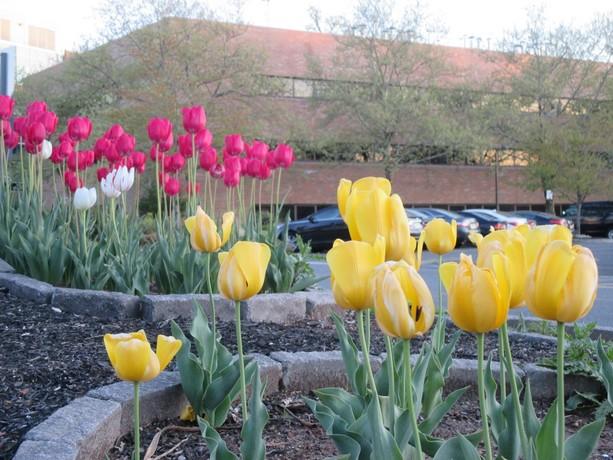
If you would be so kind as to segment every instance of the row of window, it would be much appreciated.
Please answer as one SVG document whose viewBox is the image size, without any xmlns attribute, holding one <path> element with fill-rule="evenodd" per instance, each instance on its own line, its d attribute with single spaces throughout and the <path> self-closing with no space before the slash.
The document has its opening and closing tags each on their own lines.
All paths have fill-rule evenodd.
<svg viewBox="0 0 613 460">
<path fill-rule="evenodd" d="M 56 44 L 55 32 L 45 28 L 29 25 L 27 25 L 6 19 L 0 18 L 0 40 L 28 45 L 32 47 L 55 50 Z"/>
</svg>

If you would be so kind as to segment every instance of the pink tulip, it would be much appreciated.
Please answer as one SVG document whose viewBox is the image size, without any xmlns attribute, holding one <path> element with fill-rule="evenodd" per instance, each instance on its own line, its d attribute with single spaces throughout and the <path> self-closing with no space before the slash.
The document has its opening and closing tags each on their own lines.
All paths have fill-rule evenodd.
<svg viewBox="0 0 613 460">
<path fill-rule="evenodd" d="M 266 157 L 265 161 L 268 167 L 272 170 L 276 169 L 278 166 L 276 162 L 275 155 L 275 150 L 269 150 Z"/>
<path fill-rule="evenodd" d="M 10 149 L 14 149 L 19 143 L 19 135 L 16 131 L 11 129 L 7 136 L 6 133 L 4 139 L 6 148 Z"/>
<path fill-rule="evenodd" d="M 227 154 L 232 156 L 241 154 L 244 150 L 244 143 L 242 138 L 240 134 L 230 134 L 225 137 L 225 150 Z"/>
<path fill-rule="evenodd" d="M 201 193 L 202 188 L 200 183 L 195 183 L 195 187 L 193 182 L 189 182 L 187 183 L 186 184 L 185 191 L 188 195 L 197 194 Z"/>
<path fill-rule="evenodd" d="M 199 163 L 201 168 L 206 170 L 210 170 L 217 162 L 217 152 L 214 148 L 209 146 L 200 153 L 199 159 Z"/>
<path fill-rule="evenodd" d="M 92 124 L 89 118 L 84 116 L 82 117 L 76 116 L 78 117 L 73 117 L 68 120 L 67 129 L 69 135 L 72 140 L 76 142 L 80 142 L 88 139 L 91 133 L 92 129 Z"/>
<path fill-rule="evenodd" d="M 204 108 L 201 106 L 194 106 L 192 107 L 186 107 L 182 108 L 183 128 L 189 133 L 194 134 L 204 129 L 206 125 L 206 116 Z"/>
<path fill-rule="evenodd" d="M 269 147 L 267 143 L 255 140 L 252 145 L 248 155 L 249 157 L 257 159 L 261 161 L 265 160 L 266 157 L 269 151 Z"/>
<path fill-rule="evenodd" d="M 234 171 L 226 169 L 223 177 L 224 185 L 227 187 L 236 187 L 239 185 L 240 181 L 240 170 L 238 171 Z"/>
<path fill-rule="evenodd" d="M 171 132 L 168 137 L 158 144 L 159 150 L 163 152 L 167 152 L 172 148 L 173 142 L 173 133 Z"/>
<path fill-rule="evenodd" d="M 136 151 L 138 152 L 133 152 L 130 156 L 133 165 L 136 171 L 141 174 L 145 171 L 145 166 L 147 158 L 145 154 L 142 152 Z"/>
<path fill-rule="evenodd" d="M 99 182 L 108 175 L 109 171 L 110 170 L 106 167 L 101 167 L 96 170 L 96 175 L 97 179 Z"/>
<path fill-rule="evenodd" d="M 75 143 L 69 135 L 67 131 L 63 132 L 64 133 L 59 134 L 58 138 L 59 142 L 65 142 L 63 141 L 70 142 L 73 146 Z"/>
<path fill-rule="evenodd" d="M 266 180 L 270 177 L 271 173 L 271 169 L 265 161 L 259 163 L 259 166 L 257 174 L 257 178 L 261 180 Z"/>
<path fill-rule="evenodd" d="M 49 112 L 41 112 L 38 114 L 37 121 L 41 122 L 45 128 L 46 134 L 48 136 L 54 133 L 56 129 L 58 121 L 57 115 L 53 112 L 47 111 Z"/>
<path fill-rule="evenodd" d="M 165 156 L 163 152 L 159 150 L 158 146 L 157 145 L 153 145 L 150 150 L 150 159 L 153 161 L 163 161 Z"/>
<path fill-rule="evenodd" d="M 151 141 L 159 144 L 167 140 L 172 133 L 172 123 L 168 119 L 164 118 L 152 118 L 149 122 L 147 127 L 148 135 Z"/>
<path fill-rule="evenodd" d="M 46 133 L 45 128 L 43 124 L 39 122 L 35 122 L 30 124 L 27 131 L 27 139 L 31 144 L 36 145 L 41 144 L 46 137 Z"/>
<path fill-rule="evenodd" d="M 27 118 L 25 117 L 16 117 L 13 122 L 13 129 L 18 133 L 21 138 L 25 138 L 26 137 L 27 127 Z"/>
<path fill-rule="evenodd" d="M 180 182 L 177 178 L 171 177 L 170 176 L 166 182 L 165 181 L 164 188 L 164 192 L 169 196 L 174 196 L 178 194 L 180 190 Z"/>
<path fill-rule="evenodd" d="M 52 150 L 52 155 L 51 153 L 50 161 L 54 164 L 59 164 L 63 162 L 64 160 L 59 154 L 59 146 L 54 146 Z"/>
<path fill-rule="evenodd" d="M 26 116 L 30 116 L 34 114 L 47 111 L 47 104 L 43 101 L 31 101 L 26 108 Z"/>
<path fill-rule="evenodd" d="M 77 178 L 76 174 L 72 171 L 68 170 L 66 170 L 64 174 L 64 180 L 65 184 L 73 194 L 77 189 L 78 188 L 83 186 L 83 182 L 81 179 Z"/>
<path fill-rule="evenodd" d="M 182 170 L 185 164 L 185 159 L 181 154 L 177 153 L 173 155 L 168 157 L 172 160 L 170 161 L 171 165 L 170 171 L 177 172 Z"/>
<path fill-rule="evenodd" d="M 226 173 L 230 172 L 233 173 L 240 174 L 241 170 L 241 160 L 239 157 L 233 156 L 229 156 L 224 159 L 224 167 L 226 171 Z"/>
<path fill-rule="evenodd" d="M 114 142 L 118 140 L 123 133 L 124 135 L 124 130 L 122 126 L 119 124 L 114 124 L 105 132 L 104 137 L 105 138 L 109 140 Z"/>
<path fill-rule="evenodd" d="M 212 133 L 208 129 L 204 129 L 200 131 L 195 135 L 195 145 L 197 150 L 200 151 L 212 145 L 213 139 Z"/>
<path fill-rule="evenodd" d="M 219 179 L 223 177 L 225 173 L 225 168 L 223 164 L 214 164 L 209 170 L 211 176 L 216 179 Z"/>
<path fill-rule="evenodd" d="M 15 103 L 14 99 L 12 97 L 5 95 L 0 95 L 0 119 L 7 120 L 11 118 Z"/>
<path fill-rule="evenodd" d="M 286 169 L 290 167 L 293 163 L 295 159 L 293 149 L 289 145 L 283 144 L 278 144 L 274 151 L 275 164 L 279 167 Z"/>
<path fill-rule="evenodd" d="M 120 154 L 125 155 L 130 153 L 134 151 L 136 142 L 134 136 L 127 133 L 123 133 L 117 140 L 116 145 L 117 150 Z"/>
<path fill-rule="evenodd" d="M 192 139 L 190 134 L 187 134 L 178 136 L 178 142 L 179 150 L 180 154 L 186 158 L 190 158 L 193 156 L 192 145 Z"/>
<path fill-rule="evenodd" d="M 58 149 L 58 155 L 61 160 L 65 160 L 66 159 L 73 153 L 74 149 L 73 144 L 67 141 L 63 141 L 59 144 Z"/>
<path fill-rule="evenodd" d="M 97 159 L 99 159 L 106 155 L 107 150 L 108 151 L 112 144 L 108 137 L 102 137 L 98 139 L 97 139 L 94 145 L 94 152 L 96 156 Z"/>
</svg>

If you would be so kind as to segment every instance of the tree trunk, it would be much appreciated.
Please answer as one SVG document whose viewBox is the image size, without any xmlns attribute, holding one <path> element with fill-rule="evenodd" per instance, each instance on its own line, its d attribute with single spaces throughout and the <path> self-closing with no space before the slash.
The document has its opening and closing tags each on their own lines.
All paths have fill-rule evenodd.
<svg viewBox="0 0 613 460">
<path fill-rule="evenodd" d="M 545 202 L 545 212 L 552 214 L 555 214 L 554 202 L 552 198 L 548 198 L 547 195 L 547 190 L 544 190 Z"/>
<path fill-rule="evenodd" d="M 385 150 L 384 159 L 384 173 L 386 178 L 391 181 L 392 179 L 393 169 L 392 146 L 388 145 Z"/>
<path fill-rule="evenodd" d="M 498 151 L 496 148 L 495 153 L 495 166 L 494 170 L 495 188 L 495 207 L 496 211 L 499 211 L 499 162 Z"/>
<path fill-rule="evenodd" d="M 576 216 L 575 228 L 575 232 L 577 235 L 581 235 L 581 224 L 582 208 L 582 204 L 583 200 L 582 200 L 578 197 L 577 196 L 576 209 L 577 209 Z"/>
</svg>

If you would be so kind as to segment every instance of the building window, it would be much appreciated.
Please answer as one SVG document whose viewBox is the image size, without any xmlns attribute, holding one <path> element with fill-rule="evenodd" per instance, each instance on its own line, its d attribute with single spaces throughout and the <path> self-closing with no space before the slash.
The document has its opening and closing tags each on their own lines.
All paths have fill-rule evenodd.
<svg viewBox="0 0 613 460">
<path fill-rule="evenodd" d="M 51 30 L 34 26 L 28 26 L 28 45 L 34 47 L 55 50 L 55 32 L 51 31 Z"/>
<path fill-rule="evenodd" d="M 10 41 L 11 39 L 10 27 L 11 27 L 10 21 L 6 19 L 0 19 L 0 40 Z"/>
</svg>

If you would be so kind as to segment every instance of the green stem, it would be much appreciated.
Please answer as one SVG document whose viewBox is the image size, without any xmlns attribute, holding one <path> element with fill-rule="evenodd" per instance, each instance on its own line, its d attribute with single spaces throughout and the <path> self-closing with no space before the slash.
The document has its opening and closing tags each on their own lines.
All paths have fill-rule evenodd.
<svg viewBox="0 0 613 460">
<path fill-rule="evenodd" d="M 417 451 L 417 460 L 424 460 L 419 433 L 419 429 L 417 421 L 417 415 L 415 411 L 413 399 L 412 376 L 412 371 L 410 349 L 410 340 L 403 340 L 403 353 L 405 376 L 405 389 L 407 394 L 406 399 L 406 406 L 408 410 L 411 421 L 413 431 L 415 438 L 415 447 Z"/>
<path fill-rule="evenodd" d="M 212 327 L 213 336 L 217 339 L 216 332 L 216 310 L 211 281 L 211 269 L 210 271 L 211 264 L 211 260 L 212 254 L 208 252 L 207 257 L 207 263 L 206 267 L 207 271 L 207 290 L 209 295 L 209 299 L 211 307 Z"/>
<path fill-rule="evenodd" d="M 160 185 L 159 172 L 158 149 L 157 143 L 155 147 L 155 182 L 156 186 L 157 208 L 157 214 L 158 228 L 161 228 L 161 197 Z"/>
<path fill-rule="evenodd" d="M 366 342 L 369 354 L 370 356 L 371 342 L 371 309 L 367 309 L 365 314 L 366 318 L 365 325 L 365 334 Z"/>
<path fill-rule="evenodd" d="M 242 407 L 243 423 L 247 422 L 248 416 L 247 398 L 246 389 L 246 384 L 244 360 L 242 341 L 241 326 L 240 301 L 235 301 L 235 321 L 237 345 L 239 356 L 240 377 L 241 389 L 241 403 Z"/>
<path fill-rule="evenodd" d="M 501 402 L 503 405 L 506 398 L 506 376 L 505 367 L 504 363 L 506 362 L 506 351 L 504 347 L 504 340 L 501 329 L 498 332 L 498 339 L 499 343 L 498 347 L 500 367 L 500 390 Z M 512 372 L 510 369 L 509 371 L 510 375 Z M 509 377 L 513 379 L 513 376 Z"/>
<path fill-rule="evenodd" d="M 519 393 L 516 380 L 509 341 L 507 324 L 505 323 L 501 329 L 501 333 L 503 340 L 505 362 L 507 367 L 515 411 L 517 415 L 517 421 L 523 453 L 525 458 L 528 458 L 530 452 L 530 448 L 527 437 L 521 402 L 520 403 Z M 501 366 L 502 369 L 505 366 Z"/>
<path fill-rule="evenodd" d="M 395 426 L 395 413 L 394 408 L 396 404 L 395 377 L 395 371 L 392 341 L 389 336 L 385 335 L 385 339 L 387 355 L 387 364 L 388 386 L 388 397 L 390 402 L 389 407 L 390 430 L 394 433 L 395 431 L 394 424 Z"/>
<path fill-rule="evenodd" d="M 377 410 L 378 413 L 381 418 L 381 412 L 376 385 L 374 378 L 370 361 L 370 357 L 365 335 L 364 318 L 364 311 L 360 310 L 357 314 L 358 324 L 358 329 L 361 346 L 363 355 L 362 359 L 366 367 L 369 382 Z"/>
<path fill-rule="evenodd" d="M 436 351 L 440 351 L 443 347 L 445 343 L 445 322 L 443 306 L 442 295 L 442 280 L 440 274 L 440 267 L 442 264 L 442 255 L 439 255 L 438 262 L 439 272 L 438 281 L 438 302 L 439 306 L 438 313 L 438 321 L 437 323 L 435 347 Z"/>
<path fill-rule="evenodd" d="M 485 397 L 484 370 L 484 333 L 477 334 L 478 362 L 478 387 L 480 411 L 483 427 L 483 437 L 486 453 L 486 460 L 492 460 L 492 450 L 490 437 L 489 426 L 487 415 Z"/>
<path fill-rule="evenodd" d="M 140 460 L 140 412 L 139 389 L 139 382 L 134 382 L 134 411 L 133 416 L 134 420 L 134 443 L 133 460 Z"/>
<path fill-rule="evenodd" d="M 563 322 L 558 322 L 557 327 L 557 429 L 558 451 L 557 460 L 564 460 L 565 452 L 565 409 L 564 405 L 565 401 L 564 394 L 564 354 L 565 326 Z"/>
</svg>

